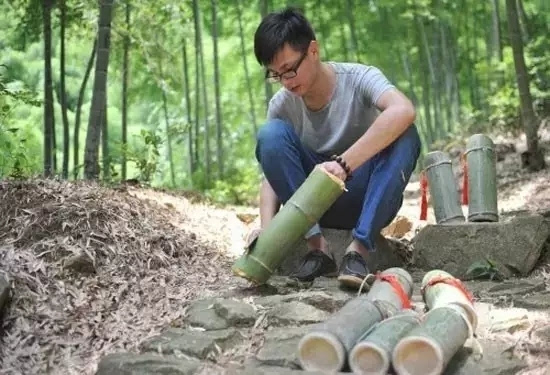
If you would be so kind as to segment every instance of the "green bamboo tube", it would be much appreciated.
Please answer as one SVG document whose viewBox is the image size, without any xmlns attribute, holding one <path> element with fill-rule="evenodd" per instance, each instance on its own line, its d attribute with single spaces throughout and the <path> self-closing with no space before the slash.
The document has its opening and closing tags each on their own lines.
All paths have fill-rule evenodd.
<svg viewBox="0 0 550 375">
<path fill-rule="evenodd" d="M 397 375 L 441 375 L 451 359 L 467 340 L 470 333 L 470 326 L 466 317 L 466 313 L 460 305 L 450 304 L 430 311 L 426 314 L 420 324 L 407 333 L 397 344 L 392 354 L 392 365 Z"/>
<path fill-rule="evenodd" d="M 498 216 L 497 188 L 496 167 L 496 156 L 494 150 L 494 144 L 491 138 L 482 134 L 474 134 L 469 139 L 467 143 L 467 149 L 465 153 L 468 171 L 468 194 L 469 200 L 468 221 L 475 222 L 498 222 Z"/>
<path fill-rule="evenodd" d="M 468 298 L 463 291 L 462 291 L 456 286 L 441 282 L 430 286 L 427 286 L 431 280 L 437 277 L 454 278 L 450 273 L 438 269 L 432 270 L 425 274 L 421 285 L 422 295 L 428 309 L 433 309 L 451 304 L 456 304 L 461 306 L 464 310 L 471 326 L 474 331 L 476 330 L 478 323 L 478 317 L 472 302 Z"/>
<path fill-rule="evenodd" d="M 301 339 L 298 345 L 298 359 L 303 369 L 307 371 L 317 371 L 333 373 L 341 370 L 346 365 L 348 353 L 363 334 L 377 323 L 395 314 L 404 307 L 402 302 L 394 289 L 385 281 L 377 279 L 373 284 L 369 292 L 353 299 L 348 302 L 337 312 L 326 321 L 317 325 Z M 412 277 L 404 270 L 400 268 L 391 268 L 380 274 L 395 276 L 406 294 L 410 297 L 412 290 Z"/>
<path fill-rule="evenodd" d="M 392 353 L 399 340 L 420 323 L 420 315 L 413 310 L 405 310 L 392 317 L 386 319 L 376 324 L 372 330 L 365 332 L 351 351 L 348 358 L 349 365 L 354 374 L 367 375 L 385 375 L 390 371 Z"/>
<path fill-rule="evenodd" d="M 450 223 L 460 223 L 465 222 L 465 218 L 463 214 L 455 179 L 452 169 L 452 163 L 448 154 L 441 151 L 434 151 L 426 154 L 424 162 L 424 169 L 427 175 L 429 190 L 435 217 L 437 224 Z"/>
<path fill-rule="evenodd" d="M 323 215 L 343 192 L 346 187 L 341 180 L 317 166 L 312 172 L 258 237 L 252 250 L 245 253 L 235 262 L 232 269 L 235 274 L 251 281 L 256 284 L 264 284 L 287 256 L 299 239 L 303 237 L 307 232 Z"/>
</svg>

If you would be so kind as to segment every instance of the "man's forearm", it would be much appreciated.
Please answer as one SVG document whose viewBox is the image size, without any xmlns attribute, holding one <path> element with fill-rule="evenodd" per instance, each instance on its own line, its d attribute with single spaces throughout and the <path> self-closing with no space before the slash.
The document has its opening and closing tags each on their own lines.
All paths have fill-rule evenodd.
<svg viewBox="0 0 550 375">
<path fill-rule="evenodd" d="M 261 184 L 260 191 L 260 214 L 261 228 L 264 229 L 272 219 L 279 210 L 280 204 L 276 194 L 267 180 L 264 178 Z"/>
</svg>

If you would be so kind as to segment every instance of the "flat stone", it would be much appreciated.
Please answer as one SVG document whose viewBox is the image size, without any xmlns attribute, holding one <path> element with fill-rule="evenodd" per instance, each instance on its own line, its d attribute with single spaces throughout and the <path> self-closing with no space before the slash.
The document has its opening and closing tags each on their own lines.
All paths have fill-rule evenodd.
<svg viewBox="0 0 550 375">
<path fill-rule="evenodd" d="M 479 343 L 483 349 L 483 356 L 480 360 L 476 360 L 469 348 L 462 348 L 457 352 L 448 365 L 444 373 L 446 375 L 471 375 L 475 374 L 494 375 L 515 375 L 527 367 L 527 363 L 521 359 L 513 355 L 506 351 L 509 347 L 508 343 L 498 340 L 479 339 Z"/>
<path fill-rule="evenodd" d="M 501 296 L 505 295 L 514 296 L 521 295 L 523 296 L 530 293 L 541 291 L 545 289 L 545 284 L 543 281 L 529 280 L 512 280 L 498 283 L 491 287 L 487 291 L 488 296 Z"/>
<path fill-rule="evenodd" d="M 544 244 L 550 234 L 550 227 L 543 216 L 534 214 L 514 217 L 495 223 L 473 223 L 429 225 L 422 229 L 412 242 L 414 249 L 413 261 L 416 266 L 425 270 L 442 269 L 461 279 L 471 279 L 467 272 L 470 266 L 478 262 L 485 263 L 489 260 L 493 263 L 498 271 L 506 278 L 516 275 L 526 276 L 531 272 L 540 256 Z"/>
<path fill-rule="evenodd" d="M 272 308 L 267 315 L 270 319 L 271 324 L 275 323 L 279 325 L 300 325 L 320 322 L 325 320 L 331 315 L 327 312 L 302 302 L 296 301 L 285 303 L 283 303 Z"/>
<path fill-rule="evenodd" d="M 283 303 L 296 301 L 305 303 L 325 311 L 332 312 L 340 309 L 352 296 L 342 291 L 332 291 L 328 293 L 324 291 L 318 291 L 313 290 L 309 291 L 301 291 L 301 292 L 284 295 L 279 295 L 260 297 L 256 298 L 253 302 L 257 305 L 265 307 L 271 307 L 279 305 Z"/>
<path fill-rule="evenodd" d="M 10 293 L 10 286 L 8 282 L 3 278 L 5 277 L 0 276 L 0 317 L 2 317 L 4 310 L 5 306 L 6 306 L 9 299 Z"/>
<path fill-rule="evenodd" d="M 262 365 L 288 367 L 296 369 L 300 369 L 300 368 L 297 356 L 297 349 L 299 341 L 303 335 L 307 333 L 311 327 L 305 326 L 300 327 L 293 327 L 277 328 L 267 332 L 265 335 L 265 340 L 262 347 L 256 356 L 256 358 Z"/>
<path fill-rule="evenodd" d="M 190 324 L 191 326 L 204 328 L 208 330 L 217 330 L 229 328 L 230 324 L 215 312 L 214 305 L 221 300 L 213 298 L 215 299 L 205 299 L 196 301 L 191 304 L 187 312 L 186 322 Z"/>
<path fill-rule="evenodd" d="M 403 258 L 401 255 L 403 245 L 398 241 L 392 241 L 387 239 L 380 234 L 375 241 L 376 251 L 372 252 L 367 258 L 367 262 L 369 269 L 373 272 L 386 269 L 390 267 L 402 267 L 404 263 Z M 339 266 L 346 249 L 353 239 L 351 230 L 345 230 L 326 228 L 322 228 L 323 234 L 329 243 L 330 250 L 335 257 L 336 263 Z M 285 259 L 279 268 L 277 273 L 281 275 L 289 275 L 299 266 L 301 258 L 308 250 L 307 244 L 305 240 L 299 240 L 295 246 L 295 251 L 293 251 L 289 257 Z"/>
<path fill-rule="evenodd" d="M 149 354 L 119 353 L 105 355 L 99 362 L 96 375 L 142 375 L 151 374 L 174 375 L 190 375 L 195 373 L 202 362 L 194 359 L 179 359 L 174 357 Z"/>
<path fill-rule="evenodd" d="M 229 325 L 237 327 L 246 327 L 254 325 L 256 318 L 256 311 L 253 306 L 245 302 L 231 299 L 227 299 L 215 303 L 213 307 L 218 316 L 224 318 Z"/>
<path fill-rule="evenodd" d="M 204 359 L 212 352 L 223 350 L 238 344 L 244 340 L 244 336 L 235 329 L 231 329 L 211 331 L 199 331 L 187 329 L 170 328 L 161 334 L 148 339 L 142 343 L 140 347 L 142 351 L 149 352 L 156 352 L 166 354 L 173 354 L 179 352 L 199 358 Z"/>
<path fill-rule="evenodd" d="M 538 309 L 542 310 L 546 309 L 550 309 L 550 293 L 539 293 L 541 294 L 536 294 L 528 296 L 515 298 L 514 301 L 514 305 L 518 307 L 526 308 L 531 309 Z"/>
</svg>

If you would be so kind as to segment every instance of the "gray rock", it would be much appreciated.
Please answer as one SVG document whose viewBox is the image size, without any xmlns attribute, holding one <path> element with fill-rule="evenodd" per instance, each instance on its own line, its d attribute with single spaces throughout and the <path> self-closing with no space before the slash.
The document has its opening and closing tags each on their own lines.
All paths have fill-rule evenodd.
<svg viewBox="0 0 550 375">
<path fill-rule="evenodd" d="M 541 310 L 546 309 L 550 309 L 550 293 L 542 293 L 540 294 L 536 294 L 529 296 L 515 298 L 514 301 L 515 306 L 524 308 L 533 309 L 537 309 Z"/>
<path fill-rule="evenodd" d="M 468 279 L 467 270 L 474 263 L 492 261 L 505 278 L 517 274 L 524 276 L 529 274 L 534 267 L 540 255 L 544 244 L 550 233 L 550 228 L 542 215 L 528 215 L 511 218 L 506 221 L 494 223 L 476 223 L 429 225 L 422 229 L 413 240 L 414 251 L 413 256 L 415 266 L 428 270 L 436 268 L 444 270 L 462 279 Z"/>
<path fill-rule="evenodd" d="M 296 369 L 300 369 L 297 354 L 297 349 L 299 341 L 303 335 L 309 331 L 310 327 L 306 326 L 300 327 L 289 327 L 274 329 L 266 333 L 264 344 L 256 356 L 256 358 L 262 365 L 288 367 Z"/>
<path fill-rule="evenodd" d="M 245 302 L 231 299 L 227 299 L 215 303 L 213 307 L 218 316 L 226 320 L 226 322 L 232 326 L 239 327 L 246 327 L 254 325 L 256 318 L 256 312 L 253 306 Z"/>
<path fill-rule="evenodd" d="M 214 305 L 222 300 L 213 298 L 214 299 L 208 299 L 198 300 L 192 303 L 187 312 L 186 322 L 195 327 L 201 327 L 210 330 L 217 330 L 229 328 L 230 324 L 226 320 L 218 315 L 214 309 Z"/>
<path fill-rule="evenodd" d="M 291 369 L 282 367 L 274 366 L 251 366 L 249 367 L 227 371 L 225 375 L 307 375 L 305 374 L 314 375 L 323 375 L 323 373 L 314 371 L 304 371 L 296 369 Z M 350 374 L 348 373 L 335 373 L 338 374 Z"/>
<path fill-rule="evenodd" d="M 501 340 L 490 340 L 480 339 L 479 342 L 483 350 L 483 357 L 478 361 L 473 357 L 471 350 L 467 348 L 463 348 L 457 352 L 446 368 L 445 375 L 471 375 L 475 374 L 492 375 L 514 375 L 527 367 L 527 363 L 521 359 L 512 355 L 506 351 L 510 346 Z"/>
<path fill-rule="evenodd" d="M 9 283 L 3 278 L 5 277 L 0 276 L 0 317 L 2 317 L 5 306 L 6 306 L 9 299 L 10 293 L 10 288 Z"/>
<path fill-rule="evenodd" d="M 522 295 L 523 296 L 530 293 L 541 291 L 545 289 L 545 285 L 543 281 L 531 280 L 512 280 L 498 283 L 487 290 L 487 294 L 490 296 L 501 296 L 505 295 L 512 296 Z"/>
<path fill-rule="evenodd" d="M 401 256 L 403 244 L 398 241 L 388 240 L 380 234 L 375 241 L 376 251 L 372 252 L 367 259 L 368 266 L 372 272 L 396 266 L 402 267 L 404 262 Z M 336 229 L 322 228 L 323 234 L 329 243 L 330 249 L 338 265 L 339 265 L 346 249 L 353 239 L 350 231 Z M 288 275 L 297 268 L 300 262 L 300 258 L 308 251 L 307 245 L 305 240 L 300 240 L 296 245 L 296 250 L 292 252 L 292 255 L 285 259 L 278 270 L 278 274 L 283 275 Z"/>
<path fill-rule="evenodd" d="M 267 315 L 270 319 L 271 324 L 275 323 L 279 325 L 297 325 L 315 323 L 323 321 L 331 315 L 327 312 L 302 302 L 296 301 L 285 303 L 283 303 L 272 308 Z"/>
<path fill-rule="evenodd" d="M 147 352 L 156 352 L 166 354 L 171 354 L 179 352 L 199 358 L 203 359 L 207 358 L 210 353 L 216 351 L 222 351 L 228 348 L 239 344 L 244 340 L 244 336 L 235 329 L 231 329 L 211 331 L 200 331 L 185 329 L 170 328 L 160 335 L 152 337 L 141 344 L 141 350 Z"/>
<path fill-rule="evenodd" d="M 534 333 L 536 337 L 545 342 L 550 342 L 550 325 L 547 325 L 536 330 Z"/>
<path fill-rule="evenodd" d="M 265 307 L 271 307 L 279 305 L 282 303 L 296 301 L 305 303 L 325 311 L 333 312 L 341 308 L 352 296 L 342 291 L 334 291 L 330 293 L 312 290 L 310 291 L 301 291 L 301 292 L 284 295 L 278 295 L 259 297 L 254 300 L 254 304 Z"/>
<path fill-rule="evenodd" d="M 96 375 L 150 375 L 154 374 L 171 375 L 190 375 L 195 373 L 202 362 L 195 359 L 180 359 L 173 357 L 150 354 L 118 353 L 105 355 L 99 362 Z"/>
</svg>

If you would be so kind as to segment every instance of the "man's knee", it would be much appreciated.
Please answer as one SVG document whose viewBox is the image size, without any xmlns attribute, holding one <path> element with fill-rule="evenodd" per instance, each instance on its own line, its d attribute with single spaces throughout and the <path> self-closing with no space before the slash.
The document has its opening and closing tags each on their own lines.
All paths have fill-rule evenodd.
<svg viewBox="0 0 550 375">
<path fill-rule="evenodd" d="M 285 143 L 290 142 L 292 138 L 290 133 L 294 131 L 291 125 L 279 119 L 272 119 L 267 122 L 258 130 L 257 137 L 256 156 L 259 161 L 261 156 L 276 156 L 276 153 L 282 151 L 284 148 Z"/>
</svg>

